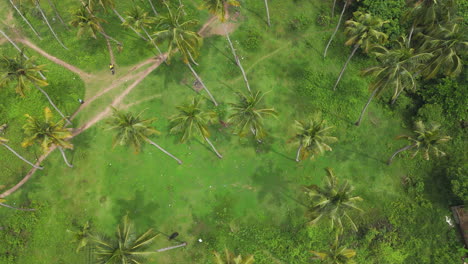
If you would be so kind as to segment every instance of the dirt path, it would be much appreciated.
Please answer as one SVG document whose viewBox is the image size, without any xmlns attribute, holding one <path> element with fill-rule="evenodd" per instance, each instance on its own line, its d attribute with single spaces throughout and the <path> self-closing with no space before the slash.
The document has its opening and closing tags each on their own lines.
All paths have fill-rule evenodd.
<svg viewBox="0 0 468 264">
<path fill-rule="evenodd" d="M 76 67 L 61 60 L 56 57 L 49 54 L 28 40 L 23 38 L 17 38 L 16 41 L 20 42 L 36 51 L 37 52 L 51 61 L 75 73 L 80 76 L 80 78 L 84 81 L 85 81 L 91 78 L 93 76 L 91 74 L 87 73 Z"/>
</svg>

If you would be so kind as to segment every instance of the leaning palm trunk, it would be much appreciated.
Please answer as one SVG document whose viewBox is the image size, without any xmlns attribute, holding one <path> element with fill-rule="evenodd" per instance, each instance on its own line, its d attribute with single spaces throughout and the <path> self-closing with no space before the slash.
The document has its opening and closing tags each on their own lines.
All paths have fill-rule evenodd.
<svg viewBox="0 0 468 264">
<path fill-rule="evenodd" d="M 271 26 L 270 17 L 268 5 L 268 1 L 267 0 L 263 1 L 265 2 L 265 6 L 267 15 L 267 23 L 269 27 Z"/>
<path fill-rule="evenodd" d="M 53 29 L 50 24 L 45 14 L 39 4 L 39 2 L 40 1 L 36 0 L 36 7 L 40 12 L 44 20 L 53 34 L 55 38 L 64 49 L 68 50 L 68 49 L 61 41 L 58 37 Z"/>
<path fill-rule="evenodd" d="M 12 5 L 14 8 L 22 18 L 32 30 L 38 38 L 42 40 L 41 36 L 38 33 L 25 17 L 23 15 L 16 5 L 14 3 L 12 0 L 9 0 Z"/>
<path fill-rule="evenodd" d="M 186 246 L 187 244 L 188 243 L 184 242 L 183 243 L 178 245 L 169 247 L 163 248 L 156 250 L 156 252 L 161 252 L 170 250 L 175 249 L 177 248 Z"/>
<path fill-rule="evenodd" d="M 204 137 L 204 138 L 214 151 L 219 158 L 222 159 L 223 157 L 216 149 L 209 139 L 206 137 Z"/>
<path fill-rule="evenodd" d="M 200 77 L 198 75 L 188 61 L 186 64 L 189 68 L 197 80 L 202 86 L 204 89 L 208 94 L 212 101 L 215 105 L 216 106 L 218 106 L 218 104 L 215 99 L 211 93 L 207 88 Z"/>
<path fill-rule="evenodd" d="M 21 208 L 14 207 L 3 203 L 0 203 L 0 206 L 2 206 L 12 209 L 24 211 L 35 211 L 35 209 Z"/>
<path fill-rule="evenodd" d="M 301 151 L 303 146 L 302 143 L 299 145 L 299 147 L 297 151 L 296 158 L 296 162 L 298 162 L 301 160 L 299 159 Z"/>
<path fill-rule="evenodd" d="M 146 141 L 150 144 L 156 147 L 167 155 L 174 159 L 179 163 L 177 164 L 182 164 L 183 162 L 179 159 L 164 149 L 154 142 L 147 138 L 146 137 Z"/>
<path fill-rule="evenodd" d="M 331 18 L 335 17 L 334 16 L 334 13 L 336 4 L 336 0 L 334 0 L 333 3 L 332 11 Z"/>
<path fill-rule="evenodd" d="M 41 169 L 42 171 L 43 167 L 37 166 L 27 160 L 19 154 L 6 144 L 5 143 L 1 143 L 1 145 L 2 145 L 14 154 L 23 161 L 33 167 L 37 169 Z"/>
<path fill-rule="evenodd" d="M 375 96 L 377 93 L 378 89 L 374 89 L 374 90 L 371 95 L 362 111 L 361 112 L 360 116 L 358 120 L 355 124 L 357 126 L 359 126 L 366 111 L 371 102 L 371 101 Z"/>
<path fill-rule="evenodd" d="M 145 33 L 148 38 L 148 39 L 153 45 L 158 52 L 160 56 L 161 55 L 162 57 L 162 53 L 160 49 L 156 44 L 147 31 L 142 25 L 141 28 Z"/>
<path fill-rule="evenodd" d="M 338 84 L 343 75 L 346 68 L 349 62 L 354 55 L 357 50 L 358 49 L 360 45 L 359 44 L 355 44 L 354 48 L 351 53 L 342 69 L 338 78 L 333 88 L 334 92 L 335 91 Z"/>
<path fill-rule="evenodd" d="M 116 9 L 112 9 L 112 10 L 117 16 L 122 23 L 126 22 L 125 21 L 125 19 L 120 15 Z M 146 41 L 148 40 L 140 34 L 135 28 L 129 25 L 130 29 L 131 29 L 140 37 Z"/>
<path fill-rule="evenodd" d="M 339 18 L 339 20 L 335 29 L 335 30 L 330 38 L 328 43 L 325 49 L 323 57 L 325 58 L 329 47 L 337 32 L 339 28 L 345 11 L 347 7 L 347 2 L 346 0 L 343 9 Z M 333 15 L 332 16 L 333 18 Z"/>
<path fill-rule="evenodd" d="M 158 16 L 158 14 L 152 2 L 152 0 L 148 0 L 148 2 L 149 2 L 152 9 L 155 15 Z"/>
<path fill-rule="evenodd" d="M 411 39 L 414 32 L 415 26 L 415 25 L 413 22 L 408 38 L 408 46 L 410 46 Z"/>
<path fill-rule="evenodd" d="M 236 53 L 232 43 L 228 32 L 226 28 L 226 26 L 224 23 L 224 28 L 226 36 L 227 39 L 229 44 L 236 63 L 240 69 L 242 73 L 243 77 L 247 87 L 248 91 L 251 92 L 250 86 L 244 70 L 242 66 L 239 58 Z"/>
<path fill-rule="evenodd" d="M 387 162 L 387 165 L 390 165 L 392 162 L 395 156 L 401 152 L 405 151 L 416 146 L 416 144 L 411 144 L 413 145 L 409 145 L 402 148 L 396 151 Z"/>
<path fill-rule="evenodd" d="M 62 147 L 58 147 L 59 151 L 60 151 L 65 162 L 68 167 L 73 168 L 73 165 L 70 164 L 67 159 L 63 149 Z"/>
<path fill-rule="evenodd" d="M 50 97 L 42 88 L 37 85 L 34 86 L 40 91 L 40 92 L 44 94 L 44 95 L 48 100 L 49 102 L 53 107 L 62 117 L 67 123 L 68 125 L 72 125 L 71 121 L 67 118 L 66 117 L 58 108 L 54 103 Z"/>
<path fill-rule="evenodd" d="M 58 18 L 62 25 L 64 25 L 67 30 L 69 29 L 69 28 L 65 22 L 64 22 L 62 17 L 61 16 L 52 0 L 47 0 L 49 4 L 49 6 L 53 9 L 55 13 L 57 18 Z"/>
<path fill-rule="evenodd" d="M 22 53 L 23 57 L 27 59 L 28 61 L 29 59 L 29 57 L 23 53 L 23 51 L 14 43 L 12 39 L 7 36 L 6 33 L 1 30 L 0 29 L 0 34 L 2 34 L 15 48 L 16 49 L 21 53 Z M 46 81 L 46 78 L 42 73 L 41 71 L 38 71 L 38 73 L 44 81 L 45 79 Z"/>
</svg>

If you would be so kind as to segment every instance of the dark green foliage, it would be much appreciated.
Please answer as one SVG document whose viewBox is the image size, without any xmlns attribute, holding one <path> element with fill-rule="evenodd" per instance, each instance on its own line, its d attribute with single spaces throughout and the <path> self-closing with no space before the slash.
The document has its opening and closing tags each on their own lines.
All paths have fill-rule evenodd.
<svg viewBox="0 0 468 264">
<path fill-rule="evenodd" d="M 389 39 L 394 39 L 403 34 L 406 34 L 405 29 L 401 23 L 401 19 L 407 7 L 406 6 L 405 0 L 363 0 L 359 2 L 359 6 L 358 10 L 366 13 L 370 13 L 384 20 L 388 20 L 390 23 L 383 25 L 383 31 L 391 38 Z"/>
<path fill-rule="evenodd" d="M 248 50 L 256 50 L 261 46 L 262 40 L 262 36 L 260 32 L 257 28 L 250 27 L 243 30 L 245 31 L 241 34 L 245 34 L 245 37 L 242 37 L 240 42 L 243 47 Z"/>
<path fill-rule="evenodd" d="M 325 26 L 329 24 L 331 19 L 330 18 L 329 16 L 323 13 L 322 13 L 317 16 L 316 21 L 317 25 L 321 26 Z"/>
<path fill-rule="evenodd" d="M 296 15 L 294 18 L 289 21 L 289 28 L 294 31 L 302 31 L 308 28 L 309 25 L 311 24 L 312 20 L 308 14 L 303 13 L 299 15 Z"/>
</svg>

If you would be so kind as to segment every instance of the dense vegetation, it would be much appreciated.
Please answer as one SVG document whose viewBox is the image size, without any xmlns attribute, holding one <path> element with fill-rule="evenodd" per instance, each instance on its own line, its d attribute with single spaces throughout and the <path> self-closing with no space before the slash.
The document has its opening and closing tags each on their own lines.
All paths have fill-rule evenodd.
<svg viewBox="0 0 468 264">
<path fill-rule="evenodd" d="M 450 207 L 468 202 L 467 140 L 468 90 L 465 62 L 468 48 L 466 21 L 468 6 L 465 1 L 448 0 L 238 1 L 233 0 L 161 1 L 5 1 L 1 1 L 0 76 L 0 191 L 5 192 L 19 182 L 34 166 L 37 170 L 27 183 L 14 192 L 0 195 L 0 263 L 125 263 L 245 263 L 459 263 L 466 253 L 457 230 L 446 222 Z M 70 71 L 47 60 L 30 42 L 52 55 L 80 69 Z M 144 80 L 122 102 L 114 103 L 132 84 L 134 78 Z M 148 74 L 131 74 L 138 64 L 150 57 Z M 121 86 L 96 99 L 90 99 L 121 80 Z M 212 35 L 196 33 L 208 21 Z M 5 39 L 7 35 L 20 47 L 18 51 Z M 51 152 L 43 162 L 36 162 L 42 154 Z M 109 61 L 115 68 L 115 76 L 108 71 Z"/>
</svg>

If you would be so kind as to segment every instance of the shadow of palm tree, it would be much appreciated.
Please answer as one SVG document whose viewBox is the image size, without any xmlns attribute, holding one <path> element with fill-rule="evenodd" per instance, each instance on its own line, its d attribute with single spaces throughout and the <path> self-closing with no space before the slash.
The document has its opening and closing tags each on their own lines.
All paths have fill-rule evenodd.
<svg viewBox="0 0 468 264">
<path fill-rule="evenodd" d="M 290 185 L 291 181 L 286 179 L 282 169 L 278 168 L 270 161 L 268 164 L 258 167 L 252 177 L 254 183 L 259 186 L 258 196 L 259 200 L 266 200 L 279 206 L 283 204 L 282 197 L 282 192 L 288 189 L 289 184 Z"/>
<path fill-rule="evenodd" d="M 129 200 L 125 199 L 118 199 L 116 203 L 116 212 L 118 212 L 115 219 L 121 219 L 128 214 L 129 218 L 135 223 L 136 227 L 141 228 L 149 228 L 154 226 L 148 223 L 154 223 L 155 221 L 152 213 L 159 209 L 160 205 L 155 202 L 145 202 L 144 193 L 138 189 L 135 193 L 134 198 Z"/>
</svg>

